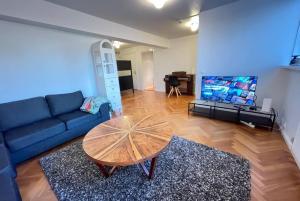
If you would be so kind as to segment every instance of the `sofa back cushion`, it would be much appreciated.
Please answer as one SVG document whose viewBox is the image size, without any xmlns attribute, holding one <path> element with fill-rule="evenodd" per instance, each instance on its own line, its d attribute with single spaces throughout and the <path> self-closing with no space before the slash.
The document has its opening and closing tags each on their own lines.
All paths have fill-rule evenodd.
<svg viewBox="0 0 300 201">
<path fill-rule="evenodd" d="M 76 91 L 76 92 L 64 94 L 48 95 L 47 94 L 46 99 L 50 108 L 51 113 L 54 117 L 55 116 L 65 113 L 71 112 L 80 108 L 83 103 L 84 98 L 81 91 Z"/>
<path fill-rule="evenodd" d="M 35 97 L 37 98 L 32 98 L 24 100 L 17 101 L 6 103 L 0 104 L 0 130 L 2 131 L 6 131 L 13 128 L 30 124 L 36 121 L 42 120 L 48 118 L 52 117 L 51 116 L 47 103 L 44 97 Z"/>
</svg>

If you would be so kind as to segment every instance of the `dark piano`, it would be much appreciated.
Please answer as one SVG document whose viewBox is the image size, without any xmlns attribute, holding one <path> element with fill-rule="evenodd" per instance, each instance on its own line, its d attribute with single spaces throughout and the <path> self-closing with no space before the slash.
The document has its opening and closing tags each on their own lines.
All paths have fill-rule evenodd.
<svg viewBox="0 0 300 201">
<path fill-rule="evenodd" d="M 195 75 L 193 74 L 186 74 L 186 72 L 181 71 L 179 72 L 171 72 L 173 73 L 169 75 L 165 75 L 164 82 L 165 80 L 165 84 L 166 94 L 168 94 L 170 90 L 170 88 L 168 80 L 169 80 L 168 78 L 170 75 L 175 76 L 177 77 L 180 82 L 181 86 L 180 84 L 179 89 L 182 94 L 189 95 L 194 95 L 194 81 Z"/>
</svg>

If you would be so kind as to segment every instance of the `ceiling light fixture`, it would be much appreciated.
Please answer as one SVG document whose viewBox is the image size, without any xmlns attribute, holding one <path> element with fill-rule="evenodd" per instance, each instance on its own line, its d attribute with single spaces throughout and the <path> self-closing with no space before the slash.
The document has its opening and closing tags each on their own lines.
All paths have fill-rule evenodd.
<svg viewBox="0 0 300 201">
<path fill-rule="evenodd" d="M 119 41 L 113 41 L 113 46 L 118 49 L 119 49 L 122 43 Z"/>
<path fill-rule="evenodd" d="M 190 27 L 191 31 L 195 32 L 196 31 L 198 30 L 199 26 L 199 16 L 197 15 L 198 16 L 194 16 L 190 18 L 190 19 L 186 24 L 186 26 Z"/>
<path fill-rule="evenodd" d="M 167 0 L 148 0 L 156 7 L 154 8 L 161 9 L 163 7 Z"/>
</svg>

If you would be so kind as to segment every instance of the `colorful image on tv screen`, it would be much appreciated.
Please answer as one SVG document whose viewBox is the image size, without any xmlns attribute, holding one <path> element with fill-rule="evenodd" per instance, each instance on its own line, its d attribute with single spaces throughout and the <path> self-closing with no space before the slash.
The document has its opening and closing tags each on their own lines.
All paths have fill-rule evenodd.
<svg viewBox="0 0 300 201">
<path fill-rule="evenodd" d="M 201 99 L 219 102 L 235 104 L 250 105 L 255 105 L 255 93 L 257 82 L 257 76 L 203 76 L 202 79 L 201 95 Z"/>
</svg>

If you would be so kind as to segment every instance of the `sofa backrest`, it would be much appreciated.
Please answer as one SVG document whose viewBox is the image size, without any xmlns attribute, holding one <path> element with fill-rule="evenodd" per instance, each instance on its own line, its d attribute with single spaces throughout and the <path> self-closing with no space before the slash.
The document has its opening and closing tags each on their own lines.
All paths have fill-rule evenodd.
<svg viewBox="0 0 300 201">
<path fill-rule="evenodd" d="M 46 96 L 46 99 L 50 109 L 52 115 L 55 116 L 65 113 L 71 112 L 77 110 L 82 106 L 84 99 L 84 98 L 81 91 L 75 91 L 77 92 L 63 94 L 49 95 Z"/>
<path fill-rule="evenodd" d="M 47 103 L 44 97 L 35 97 L 37 98 L 32 98 L 23 100 L 0 104 L 0 131 L 6 131 L 13 128 L 25 125 L 41 120 L 48 118 L 52 117 L 51 116 Z"/>
</svg>

